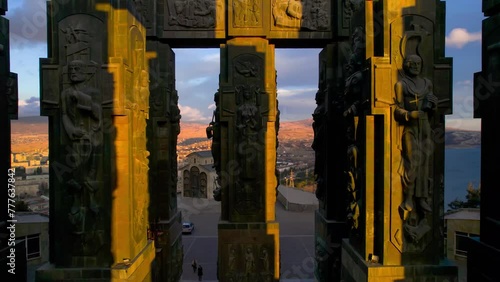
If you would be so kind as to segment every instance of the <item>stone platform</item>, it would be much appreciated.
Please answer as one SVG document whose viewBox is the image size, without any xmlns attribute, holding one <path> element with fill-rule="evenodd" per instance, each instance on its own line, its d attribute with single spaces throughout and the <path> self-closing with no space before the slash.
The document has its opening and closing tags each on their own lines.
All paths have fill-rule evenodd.
<svg viewBox="0 0 500 282">
<path fill-rule="evenodd" d="M 344 239 L 342 243 L 342 281 L 347 282 L 358 282 L 367 281 L 371 282 L 410 281 L 414 282 L 421 281 L 439 281 L 446 282 L 458 281 L 458 270 L 456 266 L 445 262 L 439 265 L 406 265 L 402 266 L 398 265 L 391 266 L 368 262 L 359 255 L 348 241 L 348 239 Z"/>
<path fill-rule="evenodd" d="M 279 185 L 278 188 L 278 192 L 277 201 L 279 201 L 287 211 L 301 212 L 306 211 L 314 211 L 318 209 L 319 203 L 314 193 L 307 192 L 296 188 Z"/>
</svg>

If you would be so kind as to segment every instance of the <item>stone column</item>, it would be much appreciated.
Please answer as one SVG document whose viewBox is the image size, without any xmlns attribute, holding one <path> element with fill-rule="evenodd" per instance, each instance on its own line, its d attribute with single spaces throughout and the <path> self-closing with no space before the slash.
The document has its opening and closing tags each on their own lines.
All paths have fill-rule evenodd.
<svg viewBox="0 0 500 282">
<path fill-rule="evenodd" d="M 218 265 L 219 281 L 279 281 L 279 226 L 275 219 L 275 209 L 277 181 L 275 172 L 276 156 L 277 105 L 276 100 L 276 74 L 274 64 L 274 47 L 263 38 L 234 38 L 221 47 L 221 68 L 218 106 L 220 133 L 220 148 L 213 148 L 220 151 L 220 170 L 222 209 L 218 229 L 219 238 Z"/>
<path fill-rule="evenodd" d="M 481 213 L 480 228 L 481 232 L 480 239 L 476 238 L 470 240 L 467 256 L 467 275 L 469 281 L 495 281 L 497 274 L 496 268 L 500 260 L 500 243 L 497 235 L 500 230 L 500 214 L 496 208 L 500 195 L 496 186 L 499 166 L 498 159 L 500 152 L 498 145 L 500 138 L 498 126 L 500 107 L 500 7 L 500 0 L 483 0 L 483 13 L 487 18 L 483 21 L 482 36 L 482 71 L 474 74 L 474 118 L 481 118 Z"/>
<path fill-rule="evenodd" d="M 147 238 L 149 194 L 148 187 L 148 152 L 146 148 L 146 125 L 149 109 L 149 90 L 147 85 L 150 55 L 146 51 L 146 33 L 135 5 L 126 5 L 125 1 L 94 1 L 48 1 L 49 59 L 41 59 L 41 114 L 49 117 L 50 169 L 50 263 L 37 270 L 36 281 L 64 281 L 108 279 L 114 281 L 141 281 L 151 279 L 152 264 L 155 254 L 154 243 Z"/>
<path fill-rule="evenodd" d="M 352 218 L 349 223 L 351 229 L 350 238 L 343 241 L 342 250 L 342 278 L 346 281 L 378 281 L 382 277 L 387 280 L 404 280 L 433 279 L 454 281 L 457 277 L 457 267 L 441 264 L 444 257 L 442 233 L 443 223 L 444 155 L 444 115 L 451 112 L 451 59 L 444 57 L 444 2 L 436 0 L 414 1 L 401 1 L 365 2 L 351 22 L 351 33 L 354 39 L 359 33 L 364 39 L 366 48 L 358 53 L 353 46 L 352 64 L 362 66 L 358 76 L 363 86 L 357 102 L 366 105 L 354 121 L 357 152 L 357 181 L 352 181 L 358 188 L 354 190 L 356 201 L 348 206 L 359 210 L 358 225 Z M 346 91 L 351 92 L 351 81 L 346 81 Z M 353 40 L 354 47 L 361 40 Z"/>
<path fill-rule="evenodd" d="M 16 174 L 11 168 L 11 119 L 17 119 L 18 105 L 17 74 L 10 72 L 10 55 L 9 32 L 9 20 L 3 17 L 7 11 L 7 0 L 0 0 L 0 124 L 3 133 L 0 138 L 1 157 L 0 155 L 2 176 L 0 178 L 4 184 L 5 189 L 0 198 L 2 202 L 7 203 L 0 214 L 0 236 L 3 238 L 0 243 L 0 253 L 1 257 L 0 262 L 2 265 L 0 269 L 11 281 L 24 281 L 26 278 L 26 258 L 22 259 L 19 255 L 15 255 L 15 269 L 8 265 L 12 260 L 7 256 L 11 256 L 11 249 L 15 249 L 16 254 L 20 254 L 24 249 L 19 245 L 14 248 L 10 245 L 8 240 L 12 229 L 5 229 L 13 223 L 6 220 L 16 220 L 11 215 L 9 209 L 14 210 L 13 204 L 15 204 L 9 196 L 15 189 L 15 182 L 11 182 Z M 14 271 L 16 273 L 8 272 L 8 270 Z"/>
<path fill-rule="evenodd" d="M 158 267 L 159 273 L 158 281 L 178 281 L 182 273 L 183 253 L 181 214 L 177 207 L 177 154 L 176 149 L 177 137 L 180 132 L 180 112 L 178 106 L 178 96 L 175 87 L 175 57 L 173 51 L 168 45 L 155 40 L 147 40 L 147 50 L 156 53 L 156 57 L 150 60 L 150 89 L 148 131 L 148 150 L 156 153 L 149 155 L 149 185 L 151 197 L 150 212 L 149 216 L 150 222 L 149 238 L 155 241 L 157 252 L 156 262 Z"/>
<path fill-rule="evenodd" d="M 341 245 L 342 239 L 348 237 L 346 220 L 347 191 L 345 178 L 347 145 L 346 124 L 343 114 L 343 87 L 344 81 L 342 71 L 342 66 L 346 61 L 346 56 L 349 52 L 349 46 L 345 41 L 327 45 L 319 54 L 319 77 L 318 90 L 315 97 L 317 106 L 312 114 L 313 120 L 314 140 L 312 146 L 315 152 L 315 167 L 314 172 L 317 186 L 316 195 L 320 204 L 315 216 L 315 251 L 316 265 L 315 276 L 318 281 L 338 281 L 340 277 L 340 263 Z"/>
</svg>

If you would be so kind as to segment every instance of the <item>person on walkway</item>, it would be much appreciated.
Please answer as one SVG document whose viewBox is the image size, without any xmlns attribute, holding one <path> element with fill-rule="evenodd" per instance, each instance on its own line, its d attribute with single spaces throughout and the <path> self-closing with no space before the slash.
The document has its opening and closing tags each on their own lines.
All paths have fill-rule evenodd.
<svg viewBox="0 0 500 282">
<path fill-rule="evenodd" d="M 193 273 L 196 273 L 197 267 L 197 263 L 196 259 L 193 259 L 192 263 Z"/>
<path fill-rule="evenodd" d="M 199 281 L 202 281 L 203 271 L 203 269 L 201 265 L 198 265 L 198 275 Z"/>
</svg>

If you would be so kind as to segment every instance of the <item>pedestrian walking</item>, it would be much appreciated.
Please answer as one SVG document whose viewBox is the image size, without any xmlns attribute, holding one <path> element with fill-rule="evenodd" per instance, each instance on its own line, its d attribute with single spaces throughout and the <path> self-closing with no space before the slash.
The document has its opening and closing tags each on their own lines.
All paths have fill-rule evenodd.
<svg viewBox="0 0 500 282">
<path fill-rule="evenodd" d="M 197 263 L 196 259 L 193 259 L 192 263 L 193 273 L 196 273 L 197 267 Z"/>
<path fill-rule="evenodd" d="M 201 265 L 199 265 L 198 268 L 198 275 L 199 281 L 202 281 L 203 271 L 203 269 Z"/>
</svg>

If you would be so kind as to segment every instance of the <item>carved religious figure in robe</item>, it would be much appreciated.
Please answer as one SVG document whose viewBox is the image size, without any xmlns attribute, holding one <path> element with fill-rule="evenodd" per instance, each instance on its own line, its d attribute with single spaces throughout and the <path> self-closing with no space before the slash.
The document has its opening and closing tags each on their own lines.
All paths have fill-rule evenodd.
<svg viewBox="0 0 500 282">
<path fill-rule="evenodd" d="M 240 101 L 237 111 L 237 122 L 236 127 L 239 139 L 239 143 L 238 152 L 242 166 L 242 170 L 241 177 L 244 179 L 253 179 L 257 177 L 257 166 L 258 168 L 257 156 L 259 152 L 258 136 L 262 127 L 262 118 L 257 101 L 259 93 L 259 89 L 252 86 L 245 85 L 235 88 Z"/>
<path fill-rule="evenodd" d="M 317 106 L 312 115 L 313 117 L 313 121 L 312 128 L 313 126 L 314 137 L 313 142 L 311 146 L 315 153 L 315 161 L 314 172 L 317 184 L 316 195 L 317 199 L 323 199 L 325 188 L 324 174 L 325 166 L 325 159 L 324 144 L 326 136 L 326 112 L 325 97 L 326 91 L 319 90 L 316 94 L 315 98 Z"/>
<path fill-rule="evenodd" d="M 68 66 L 68 73 L 70 82 L 70 86 L 61 93 L 62 117 L 63 126 L 71 147 L 72 171 L 70 178 L 67 182 L 67 186 L 71 195 L 72 193 L 73 201 L 69 215 L 70 222 L 74 225 L 74 234 L 81 234 L 85 232 L 85 218 L 88 210 L 97 215 L 99 211 L 98 203 L 95 198 L 95 194 L 98 188 L 97 179 L 97 159 L 102 142 L 102 108 L 99 102 L 99 91 L 87 85 L 89 71 L 92 67 L 90 63 L 86 63 L 80 60 L 72 60 Z"/>
<path fill-rule="evenodd" d="M 399 208 L 409 212 L 415 209 L 421 212 L 427 213 L 432 211 L 427 199 L 429 196 L 429 187 L 431 180 L 430 163 L 430 159 L 433 154 L 434 148 L 430 119 L 437 108 L 438 99 L 433 93 L 433 87 L 432 82 L 428 79 L 420 76 L 422 65 L 422 59 L 417 55 L 410 55 L 405 58 L 403 65 L 404 75 L 395 85 L 396 101 L 394 116 L 396 121 L 403 126 L 402 141 L 402 152 L 403 168 L 402 179 L 404 198 Z"/>
</svg>

